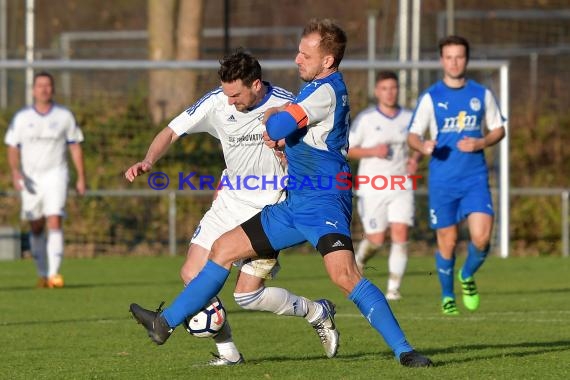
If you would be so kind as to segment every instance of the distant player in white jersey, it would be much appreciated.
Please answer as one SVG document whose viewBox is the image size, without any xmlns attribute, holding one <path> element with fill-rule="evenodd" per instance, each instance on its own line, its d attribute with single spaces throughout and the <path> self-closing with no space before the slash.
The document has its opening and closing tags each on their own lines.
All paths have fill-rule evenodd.
<svg viewBox="0 0 570 380">
<path fill-rule="evenodd" d="M 377 74 L 375 89 L 377 104 L 366 109 L 357 115 L 350 129 L 348 158 L 359 159 L 358 176 L 364 176 L 369 179 L 382 175 L 390 183 L 395 179 L 415 174 L 421 154 L 417 153 L 410 157 L 407 142 L 407 129 L 412 115 L 411 111 L 402 108 L 397 104 L 398 94 L 398 77 L 393 71 L 382 71 Z M 372 186 L 372 182 L 362 184 L 356 191 L 358 198 L 358 210 L 365 234 L 356 251 L 356 260 L 360 270 L 363 271 L 367 260 L 377 252 L 385 241 L 387 228 L 390 227 L 391 247 L 388 262 L 389 275 L 386 298 L 390 300 L 397 300 L 401 298 L 400 287 L 407 263 L 408 227 L 413 225 L 414 217 L 414 197 L 412 183 L 408 178 L 403 191 L 398 187 L 380 190 Z"/>
<path fill-rule="evenodd" d="M 455 250 L 458 237 L 458 224 L 466 218 L 470 236 L 467 258 L 458 275 L 462 288 L 464 306 L 472 312 L 479 307 L 479 295 L 473 276 L 484 262 L 489 250 L 494 216 L 488 180 L 488 173 L 483 150 L 498 143 L 505 135 L 506 120 L 502 116 L 496 101 L 490 90 L 478 83 L 465 77 L 469 56 L 469 43 L 464 37 L 448 36 L 439 42 L 440 60 L 443 70 L 443 79 L 434 84 L 421 96 L 411 122 L 408 140 L 410 147 L 425 155 L 431 155 L 429 166 L 429 193 L 430 225 L 436 231 L 438 250 L 435 256 L 437 270 L 442 291 L 442 312 L 447 315 L 459 314 L 455 301 L 454 284 Z M 423 142 L 422 137 L 429 128 L 431 137 Z M 483 131 L 484 123 L 488 132 Z"/>
<path fill-rule="evenodd" d="M 239 50 L 222 60 L 218 73 L 221 81 L 221 87 L 208 93 L 192 106 L 175 118 L 155 138 L 151 144 L 144 160 L 133 165 L 124 174 L 131 183 L 135 177 L 150 171 L 156 162 L 180 136 L 205 131 L 220 140 L 226 164 L 217 195 L 210 209 L 204 216 L 192 237 L 185 262 L 181 270 L 181 276 L 185 284 L 191 281 L 205 265 L 213 243 L 218 237 L 249 219 L 267 205 L 280 202 L 285 197 L 279 182 L 286 174 L 281 158 L 282 153 L 265 145 L 263 138 L 264 127 L 261 121 L 267 108 L 284 106 L 293 100 L 293 95 L 287 91 L 263 81 L 261 67 L 256 59 L 243 51 Z M 291 293 L 285 289 L 264 286 L 265 279 L 271 279 L 280 267 L 276 259 L 243 260 L 240 264 L 241 270 L 234 292 L 235 302 L 245 309 L 270 311 L 276 314 L 303 317 L 316 328 L 327 315 L 327 311 L 322 304 Z M 208 363 L 217 366 L 240 364 L 244 362 L 232 339 L 230 326 L 227 322 L 221 332 L 214 337 L 220 355 Z M 251 180 L 244 189 L 244 178 L 249 176 Z M 132 304 L 131 311 L 141 309 L 138 305 Z"/>
<path fill-rule="evenodd" d="M 67 151 L 68 147 L 77 172 L 76 191 L 82 195 L 86 190 L 82 148 L 80 144 L 84 138 L 71 112 L 62 106 L 54 103 L 54 80 L 51 74 L 43 71 L 34 75 L 33 86 L 34 106 L 24 108 L 15 115 L 5 136 L 5 142 L 8 147 L 8 157 L 14 188 L 21 193 L 22 211 L 22 219 L 30 222 L 31 233 L 30 237 L 31 253 L 35 260 L 39 277 L 37 286 L 44 288 L 59 288 L 64 286 L 63 276 L 59 272 L 63 257 L 64 243 L 62 227 L 62 220 L 66 201 L 68 180 Z M 44 232 L 47 224 L 47 240 Z"/>
</svg>

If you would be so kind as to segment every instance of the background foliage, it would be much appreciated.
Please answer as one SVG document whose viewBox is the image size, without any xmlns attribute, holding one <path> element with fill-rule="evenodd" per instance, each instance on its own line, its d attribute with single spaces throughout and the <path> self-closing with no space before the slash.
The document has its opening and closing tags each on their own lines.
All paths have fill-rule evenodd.
<svg viewBox="0 0 570 380">
<path fill-rule="evenodd" d="M 570 80 L 570 24 L 562 18 L 532 18 L 533 12 L 553 12 L 568 9 L 568 1 L 558 0 L 516 1 L 467 0 L 455 3 L 456 11 L 487 11 L 481 18 L 456 20 L 456 32 L 472 41 L 472 59 L 508 59 L 510 63 L 510 98 L 509 127 L 511 170 L 511 187 L 570 188 L 570 150 L 566 146 L 570 140 L 570 94 L 565 86 Z M 128 185 L 122 175 L 126 168 L 143 157 L 150 141 L 173 115 L 165 114 L 163 122 L 153 123 L 148 110 L 148 73 L 142 70 L 116 71 L 75 71 L 71 73 L 71 96 L 65 97 L 61 87 L 64 72 L 55 70 L 59 100 L 73 110 L 86 136 L 84 145 L 89 189 L 149 189 L 145 179 Z M 106 253 L 150 253 L 163 250 L 168 234 L 166 220 L 168 205 L 164 198 L 133 198 L 89 197 L 81 200 L 71 197 L 69 204 L 70 217 L 66 222 L 68 254 L 89 256 Z M 269 2 L 257 0 L 236 0 L 231 2 L 229 25 L 234 28 L 261 27 L 300 27 L 310 17 L 334 17 L 346 28 L 349 40 L 346 58 L 365 58 L 367 53 L 367 32 L 366 19 L 371 11 L 377 16 L 377 54 L 380 59 L 395 59 L 398 53 L 397 22 L 398 2 L 394 0 L 356 0 L 349 6 L 342 0 L 286 0 Z M 61 58 L 61 34 L 72 31 L 145 30 L 148 22 L 147 1 L 107 0 L 51 0 L 37 2 L 37 58 Z M 556 254 L 560 253 L 560 199 L 553 197 L 511 196 L 511 234 L 513 253 L 521 255 Z M 221 172 L 224 165 L 217 141 L 204 133 L 186 138 L 175 144 L 155 169 L 171 174 L 195 172 L 214 175 Z M 144 59 L 148 57 L 148 47 L 145 40 L 108 42 L 94 41 L 78 42 L 72 46 L 70 59 Z M 245 46 L 261 59 L 292 59 L 297 48 L 297 34 L 232 35 L 230 47 Z M 437 59 L 438 18 L 445 9 L 445 1 L 422 0 L 422 24 L 421 59 Z M 182 243 L 186 242 L 210 200 L 209 195 L 181 198 L 177 202 L 177 238 Z M 24 54 L 24 2 L 8 0 L 8 57 L 16 60 Z M 23 72 L 8 70 L 9 90 L 8 108 L 0 111 L 0 130 L 5 131 L 13 114 L 23 103 Z M 411 233 L 418 252 L 430 254 L 434 235 L 428 230 L 425 198 L 418 197 L 417 226 Z M 369 104 L 366 92 L 366 73 L 346 70 L 345 74 L 350 93 L 353 116 Z M 210 30 L 223 28 L 223 1 L 217 0 L 204 3 L 203 28 Z M 18 225 L 18 200 L 12 197 L 0 197 L 0 224 Z M 224 52 L 224 39 L 219 37 L 202 37 L 200 59 L 219 59 Z M 265 71 L 266 78 L 295 92 L 300 83 L 295 70 Z M 195 84 L 200 94 L 218 85 L 215 72 L 206 70 L 198 73 Z M 496 90 L 497 73 L 472 72 L 473 77 Z M 9 170 L 0 172 L 0 192 L 10 192 L 11 182 Z M 420 89 L 425 88 L 439 77 L 436 72 L 421 72 Z M 488 150 L 491 172 L 497 171 L 496 150 Z M 494 10 L 520 12 L 518 17 L 500 18 Z M 7 168 L 5 149 L 0 147 L 0 167 Z M 354 226 L 355 239 L 360 237 L 360 226 L 355 217 Z M 299 9 L 303 9 L 303 18 L 299 19 Z M 426 174 L 424 161 L 421 174 Z"/>
</svg>

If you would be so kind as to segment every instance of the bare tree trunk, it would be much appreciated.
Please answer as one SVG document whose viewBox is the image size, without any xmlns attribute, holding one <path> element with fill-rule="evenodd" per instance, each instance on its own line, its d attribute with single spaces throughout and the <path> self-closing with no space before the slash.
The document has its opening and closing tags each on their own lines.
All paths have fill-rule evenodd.
<svg viewBox="0 0 570 380">
<path fill-rule="evenodd" d="M 176 6 L 176 0 L 148 0 L 148 21 L 149 43 L 149 59 L 158 61 L 165 60 L 170 60 L 174 58 L 174 23 L 175 19 L 174 14 Z M 154 123 L 159 123 L 169 115 L 167 111 L 167 106 L 172 95 L 171 90 L 172 84 L 170 79 L 172 76 L 168 70 L 151 70 L 149 73 L 149 90 L 148 105 Z"/>
<path fill-rule="evenodd" d="M 203 21 L 203 0 L 148 0 L 149 40 L 149 51 L 151 60 L 194 60 L 199 58 L 201 32 Z M 193 101 L 196 100 L 196 81 L 198 74 L 191 70 L 151 70 L 149 80 L 149 107 L 154 123 L 158 123 L 179 113 Z"/>
<path fill-rule="evenodd" d="M 176 60 L 195 60 L 199 58 L 201 35 L 203 20 L 203 0 L 179 0 L 179 7 L 176 46 Z M 195 70 L 180 70 L 173 73 L 176 85 L 172 89 L 172 95 L 171 110 L 175 113 L 179 113 L 192 102 L 196 101 L 197 82 L 198 74 Z"/>
</svg>

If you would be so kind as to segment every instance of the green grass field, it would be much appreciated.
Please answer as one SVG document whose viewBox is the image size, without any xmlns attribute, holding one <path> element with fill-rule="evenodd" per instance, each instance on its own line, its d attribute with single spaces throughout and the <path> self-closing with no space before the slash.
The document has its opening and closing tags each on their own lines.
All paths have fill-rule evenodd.
<svg viewBox="0 0 570 380">
<path fill-rule="evenodd" d="M 0 379 L 396 379 L 400 378 L 475 379 L 567 379 L 570 372 L 570 260 L 559 258 L 490 258 L 477 277 L 482 300 L 480 310 L 472 314 L 462 309 L 459 317 L 443 317 L 439 310 L 439 289 L 431 258 L 412 257 L 402 289 L 403 300 L 391 305 L 410 342 L 419 350 L 431 357 L 437 366 L 426 369 L 408 369 L 397 364 L 384 342 L 359 314 L 356 308 L 330 282 L 317 255 L 284 254 L 279 278 L 271 283 L 312 298 L 330 297 L 337 305 L 337 324 L 341 334 L 341 346 L 335 359 L 326 358 L 315 333 L 303 319 L 277 316 L 267 313 L 240 310 L 231 297 L 234 272 L 222 294 L 233 327 L 235 340 L 247 361 L 245 365 L 226 368 L 210 368 L 202 365 L 215 349 L 211 340 L 191 337 L 180 327 L 163 347 L 154 346 L 128 313 L 128 305 L 134 301 L 153 309 L 163 300 L 169 301 L 182 289 L 177 275 L 182 257 L 121 257 L 89 259 L 68 259 L 63 266 L 67 287 L 58 290 L 34 289 L 35 271 L 32 261 L 0 262 Z M 386 276 L 386 258 L 378 257 L 371 261 L 367 276 L 383 289 Z"/>
</svg>

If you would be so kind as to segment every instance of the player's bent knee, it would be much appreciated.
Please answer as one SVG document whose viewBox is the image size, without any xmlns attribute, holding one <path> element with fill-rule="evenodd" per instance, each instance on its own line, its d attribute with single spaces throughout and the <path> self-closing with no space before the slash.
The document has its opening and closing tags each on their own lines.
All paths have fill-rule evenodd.
<svg viewBox="0 0 570 380">
<path fill-rule="evenodd" d="M 471 241 L 472 243 L 478 250 L 483 251 L 488 247 L 490 240 L 490 235 L 482 234 L 479 235 L 471 237 Z"/>
<path fill-rule="evenodd" d="M 362 278 L 359 273 L 343 272 L 338 272 L 335 274 L 331 274 L 331 279 L 334 284 L 345 294 L 349 294 L 354 288 Z"/>
<path fill-rule="evenodd" d="M 487 252 L 489 248 L 490 244 L 489 245 L 489 240 L 482 240 L 476 241 L 472 240 L 472 243 L 478 251 L 485 252 Z"/>
<path fill-rule="evenodd" d="M 456 242 L 454 241 L 438 241 L 438 247 L 441 252 L 454 252 L 456 248 Z"/>
<path fill-rule="evenodd" d="M 228 244 L 218 238 L 213 244 L 208 258 L 218 264 L 222 266 L 227 267 L 231 266 L 231 265 L 234 260 L 232 257 L 232 251 Z"/>
<path fill-rule="evenodd" d="M 183 265 L 180 271 L 180 276 L 184 284 L 186 284 L 191 281 L 194 276 L 192 272 L 188 270 L 186 266 Z"/>
</svg>

